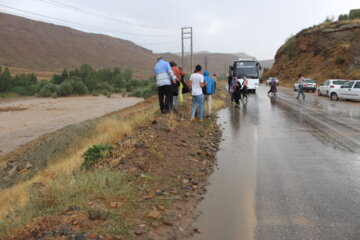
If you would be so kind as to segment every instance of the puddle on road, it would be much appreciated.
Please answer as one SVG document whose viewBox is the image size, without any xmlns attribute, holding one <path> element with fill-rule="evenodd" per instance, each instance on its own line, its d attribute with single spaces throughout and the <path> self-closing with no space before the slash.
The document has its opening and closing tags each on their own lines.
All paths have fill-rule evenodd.
<svg viewBox="0 0 360 240">
<path fill-rule="evenodd" d="M 193 237 L 194 240 L 245 239 L 254 239 L 254 230 L 256 222 L 255 209 L 255 199 L 257 139 L 257 133 L 256 124 L 259 120 L 256 113 L 247 114 L 247 111 L 257 111 L 256 107 L 247 110 L 243 108 L 237 109 L 230 107 L 219 112 L 219 122 L 224 126 L 223 135 L 224 140 L 220 146 L 221 150 L 217 153 L 218 165 L 218 169 L 209 179 L 210 185 L 207 189 L 208 191 L 204 201 L 199 206 L 197 211 L 202 213 L 195 225 L 201 229 L 202 233 Z"/>
</svg>

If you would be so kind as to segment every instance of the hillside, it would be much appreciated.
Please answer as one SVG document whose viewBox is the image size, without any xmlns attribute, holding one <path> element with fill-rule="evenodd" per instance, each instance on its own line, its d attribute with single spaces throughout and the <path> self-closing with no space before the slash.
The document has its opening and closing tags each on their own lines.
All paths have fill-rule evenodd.
<svg viewBox="0 0 360 240">
<path fill-rule="evenodd" d="M 2 13 L 0 13 L 0 64 L 20 69 L 40 72 L 57 72 L 65 68 L 71 69 L 79 66 L 80 64 L 87 63 L 96 68 L 120 66 L 122 68 L 132 68 L 136 77 L 147 77 L 151 75 L 156 56 L 149 50 L 135 44 L 129 41 L 98 34 L 89 34 L 66 27 L 56 25 L 32 20 Z"/>
<path fill-rule="evenodd" d="M 123 69 L 128 67 L 132 69 L 136 78 L 146 78 L 152 76 L 154 64 L 156 63 L 156 59 L 160 54 L 166 61 L 174 61 L 181 65 L 181 53 L 174 53 L 155 54 L 150 50 L 137 45 L 132 42 L 104 35 L 87 33 L 65 27 L 6 14 L 0 12 L 0 65 L 8 66 L 13 74 L 28 73 L 34 73 L 41 78 L 49 79 L 53 73 L 62 71 L 64 68 L 71 69 L 77 68 L 82 64 L 86 63 L 96 68 L 113 67 L 117 66 Z M 194 53 L 194 65 L 197 64 L 205 65 L 205 58 L 207 58 L 208 68 L 212 73 L 223 74 L 227 74 L 229 65 L 236 59 L 240 57 L 253 58 L 245 53 L 212 53 L 205 51 Z M 269 68 L 272 64 L 272 60 L 268 61 L 266 59 L 263 66 Z M 190 61 L 184 63 L 186 72 L 192 72 L 189 68 Z"/>
<path fill-rule="evenodd" d="M 352 79 L 360 79 L 360 19 L 356 20 L 346 20 L 342 21 L 325 23 L 303 30 L 294 36 L 288 39 L 286 43 L 278 49 L 275 58 L 275 63 L 271 70 L 264 76 L 266 78 L 270 76 L 277 76 L 283 82 L 289 84 L 297 80 L 297 73 L 301 73 L 306 77 L 313 78 L 319 83 L 327 79 L 333 78 Z"/>
</svg>

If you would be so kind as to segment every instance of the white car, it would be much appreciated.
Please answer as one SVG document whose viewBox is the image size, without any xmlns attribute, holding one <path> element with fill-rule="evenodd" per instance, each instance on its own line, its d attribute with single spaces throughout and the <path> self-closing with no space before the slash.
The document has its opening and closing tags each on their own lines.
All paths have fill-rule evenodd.
<svg viewBox="0 0 360 240">
<path fill-rule="evenodd" d="M 334 101 L 341 99 L 358 100 L 360 100 L 360 80 L 355 80 L 353 81 L 349 81 L 343 85 L 339 88 L 334 90 L 330 95 L 331 100 L 335 100 Z"/>
<path fill-rule="evenodd" d="M 277 85 L 279 85 L 279 79 L 276 77 L 269 77 L 266 81 L 266 85 L 268 85 L 268 87 L 273 79 L 275 80 Z"/>
<path fill-rule="evenodd" d="M 323 95 L 330 96 L 331 93 L 336 89 L 338 89 L 347 82 L 346 80 L 336 79 L 329 79 L 324 82 L 324 84 L 321 84 L 318 89 L 318 94 L 319 96 Z"/>
<path fill-rule="evenodd" d="M 305 83 L 304 84 L 302 90 L 307 92 L 310 91 L 315 92 L 317 88 L 317 85 L 315 81 L 311 79 L 307 78 L 304 78 Z M 297 81 L 294 85 L 294 91 L 298 91 L 298 85 L 299 85 Z"/>
</svg>

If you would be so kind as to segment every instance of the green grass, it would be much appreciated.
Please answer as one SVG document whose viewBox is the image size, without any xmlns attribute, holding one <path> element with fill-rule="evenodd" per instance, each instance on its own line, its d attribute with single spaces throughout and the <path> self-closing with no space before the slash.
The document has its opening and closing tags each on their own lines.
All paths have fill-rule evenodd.
<svg viewBox="0 0 360 240">
<path fill-rule="evenodd" d="M 98 161 L 103 158 L 106 157 L 110 156 L 112 152 L 112 148 L 110 144 L 97 144 L 95 145 L 94 145 L 85 152 L 82 157 L 84 157 L 84 163 L 82 164 L 81 169 L 87 169 L 89 168 Z"/>
<path fill-rule="evenodd" d="M 106 199 L 106 201 L 110 201 L 121 195 L 126 197 L 131 194 L 131 188 L 127 180 L 121 172 L 116 172 L 106 167 L 94 170 L 96 171 L 79 172 L 72 176 L 63 176 L 56 179 L 48 185 L 39 189 L 32 188 L 29 194 L 32 196 L 24 209 L 20 212 L 14 213 L 14 215 L 8 218 L 3 222 L 0 223 L 0 240 L 3 234 L 13 233 L 15 229 L 23 227 L 25 225 L 32 219 L 50 214 L 55 214 L 60 213 L 67 209 L 70 206 L 86 206 L 89 201 L 96 199 Z"/>
</svg>

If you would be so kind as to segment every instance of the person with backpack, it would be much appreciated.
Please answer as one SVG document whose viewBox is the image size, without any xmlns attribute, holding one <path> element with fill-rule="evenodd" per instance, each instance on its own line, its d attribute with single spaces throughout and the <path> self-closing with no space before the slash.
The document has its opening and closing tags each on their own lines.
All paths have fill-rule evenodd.
<svg viewBox="0 0 360 240">
<path fill-rule="evenodd" d="M 207 70 L 205 70 L 204 73 L 204 80 L 206 83 L 206 84 L 203 88 L 203 93 L 205 96 L 205 100 L 207 103 L 207 109 L 206 114 L 207 112 L 207 118 L 209 118 L 211 114 L 212 102 L 212 96 L 215 92 L 216 88 L 216 83 L 214 79 L 210 76 L 210 72 Z"/>
<path fill-rule="evenodd" d="M 204 99 L 202 89 L 207 83 L 204 81 L 204 77 L 201 73 L 201 65 L 196 65 L 194 73 L 190 76 L 191 87 L 192 97 L 192 106 L 191 117 L 190 121 L 196 121 L 195 116 L 195 114 L 197 110 L 198 107 L 199 109 L 199 122 L 203 122 L 204 103 Z"/>
</svg>

